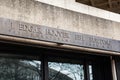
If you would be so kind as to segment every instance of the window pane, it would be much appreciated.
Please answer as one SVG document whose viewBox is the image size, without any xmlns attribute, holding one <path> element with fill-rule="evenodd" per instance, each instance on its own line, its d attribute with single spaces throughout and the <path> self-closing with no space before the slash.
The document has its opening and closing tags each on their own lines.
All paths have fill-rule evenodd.
<svg viewBox="0 0 120 80">
<path fill-rule="evenodd" d="M 41 70 L 40 66 L 41 62 L 40 61 L 32 60 L 26 60 L 16 59 L 4 58 L 0 58 L 0 80 L 41 80 L 41 74 L 40 70 Z"/>
<path fill-rule="evenodd" d="M 48 63 L 49 69 L 49 80 L 84 80 L 84 74 L 83 65 L 76 64 L 64 63 L 50 62 Z"/>
<path fill-rule="evenodd" d="M 93 80 L 93 76 L 92 69 L 92 65 L 89 65 L 89 72 L 90 80 Z"/>
</svg>

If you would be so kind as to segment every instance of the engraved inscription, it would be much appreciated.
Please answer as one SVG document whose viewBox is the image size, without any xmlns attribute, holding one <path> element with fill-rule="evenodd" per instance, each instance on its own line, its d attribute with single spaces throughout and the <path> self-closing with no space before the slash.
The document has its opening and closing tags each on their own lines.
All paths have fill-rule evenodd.
<svg viewBox="0 0 120 80">
<path fill-rule="evenodd" d="M 84 41 L 84 39 L 82 35 L 75 35 L 75 40 L 78 41 Z"/>
<path fill-rule="evenodd" d="M 46 29 L 46 36 L 52 39 L 57 40 L 68 42 L 69 40 L 69 35 L 70 37 L 69 33 L 68 33 L 64 31 L 57 30 L 53 29 Z"/>
<path fill-rule="evenodd" d="M 14 30 L 13 25 L 13 23 L 11 21 L 9 25 L 11 26 L 10 27 L 9 32 L 12 32 Z"/>
<path fill-rule="evenodd" d="M 32 25 L 29 24 L 19 23 L 19 28 L 18 28 L 20 32 L 20 35 L 24 36 L 23 35 L 26 37 L 27 35 L 29 37 L 27 38 L 32 38 L 44 40 L 44 34 L 43 30 L 40 26 Z M 24 32 L 25 32 L 25 33 L 24 34 Z M 26 35 L 26 36 L 25 36 L 25 35 Z"/>
<path fill-rule="evenodd" d="M 100 48 L 104 48 L 102 49 L 107 48 L 105 49 L 109 48 L 108 49 L 112 47 L 110 44 L 110 41 L 108 40 L 98 38 L 92 37 L 86 36 L 88 37 L 81 35 L 75 35 L 75 41 L 79 43 L 80 42 L 84 45 L 89 47 Z"/>
<path fill-rule="evenodd" d="M 36 33 L 42 34 L 42 29 L 40 27 L 34 26 L 23 24 L 19 24 L 19 30 L 27 32 Z"/>
<path fill-rule="evenodd" d="M 1 18 L 0 17 L 0 22 L 2 25 L 1 27 L 0 25 L 1 30 L 0 28 L 1 35 L 2 34 L 13 36 L 22 37 L 31 39 L 35 39 L 45 41 L 59 43 L 70 45 L 85 47 L 100 49 L 102 49 L 107 50 L 120 52 L 119 45 L 120 47 L 120 41 L 114 40 L 109 39 L 95 36 L 83 34 L 79 33 L 71 32 L 63 30 L 47 27 L 44 26 L 31 24 L 18 21 L 10 20 L 9 19 L 5 20 Z M 3 27 L 6 26 L 6 28 Z"/>
<path fill-rule="evenodd" d="M 89 37 L 88 39 L 89 43 L 89 46 L 94 46 L 92 47 L 100 48 L 98 47 L 105 49 L 103 48 L 108 48 L 109 49 L 111 47 L 110 42 L 109 40 L 106 40 L 98 38 L 93 37 Z"/>
</svg>

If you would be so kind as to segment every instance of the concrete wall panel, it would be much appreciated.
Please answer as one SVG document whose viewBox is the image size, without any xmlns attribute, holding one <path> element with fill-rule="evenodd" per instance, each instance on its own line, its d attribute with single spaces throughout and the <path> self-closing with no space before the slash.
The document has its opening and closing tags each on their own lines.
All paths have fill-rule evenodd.
<svg viewBox="0 0 120 80">
<path fill-rule="evenodd" d="M 120 23 L 118 22 L 108 20 L 101 18 L 96 17 L 81 13 L 76 12 L 69 10 L 57 7 L 42 3 L 34 1 L 35 0 L 0 0 L 0 17 L 7 18 L 11 19 L 16 20 L 22 21 L 35 24 L 43 25 L 60 29 L 62 29 L 70 31 L 78 32 L 92 35 L 96 35 L 97 36 L 109 38 L 116 39 L 120 40 Z"/>
</svg>

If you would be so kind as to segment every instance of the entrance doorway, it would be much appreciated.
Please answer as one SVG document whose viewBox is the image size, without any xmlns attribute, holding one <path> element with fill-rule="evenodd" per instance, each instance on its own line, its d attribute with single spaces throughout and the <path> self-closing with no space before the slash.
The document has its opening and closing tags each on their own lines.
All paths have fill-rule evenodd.
<svg viewBox="0 0 120 80">
<path fill-rule="evenodd" d="M 4 43 L 0 43 L 0 80 L 112 80 L 112 74 L 111 61 L 109 56 L 99 55 L 93 55 L 81 51 L 81 52 L 70 51 L 66 50 L 60 50 L 62 49 L 43 47 L 44 46 L 39 47 L 24 45 L 18 44 Z"/>
</svg>

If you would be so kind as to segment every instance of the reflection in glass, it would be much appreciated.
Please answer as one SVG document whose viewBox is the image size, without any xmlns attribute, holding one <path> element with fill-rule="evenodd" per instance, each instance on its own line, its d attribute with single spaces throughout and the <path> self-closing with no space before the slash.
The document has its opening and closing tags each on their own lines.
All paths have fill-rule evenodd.
<svg viewBox="0 0 120 80">
<path fill-rule="evenodd" d="M 30 60 L 26 60 L 14 59 L 4 58 L 0 58 L 0 80 L 41 80 L 41 75 L 40 68 L 41 70 L 40 66 L 41 62 L 40 61 Z"/>
<path fill-rule="evenodd" d="M 93 76 L 92 69 L 92 65 L 89 65 L 89 72 L 90 80 L 93 80 Z"/>
<path fill-rule="evenodd" d="M 84 80 L 84 74 L 83 65 L 76 64 L 64 63 L 50 62 L 48 63 L 49 67 L 49 80 Z"/>
</svg>

